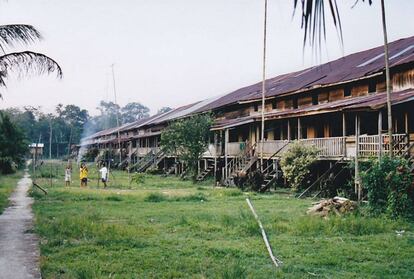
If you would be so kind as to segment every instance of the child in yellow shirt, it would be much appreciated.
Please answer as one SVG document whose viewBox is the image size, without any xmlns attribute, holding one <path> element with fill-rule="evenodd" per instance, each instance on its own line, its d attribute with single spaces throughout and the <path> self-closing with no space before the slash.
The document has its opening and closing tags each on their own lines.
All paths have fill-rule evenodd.
<svg viewBox="0 0 414 279">
<path fill-rule="evenodd" d="M 86 163 L 82 163 L 80 169 L 80 187 L 85 186 L 85 187 L 87 186 L 87 182 L 88 170 L 85 164 Z"/>
</svg>

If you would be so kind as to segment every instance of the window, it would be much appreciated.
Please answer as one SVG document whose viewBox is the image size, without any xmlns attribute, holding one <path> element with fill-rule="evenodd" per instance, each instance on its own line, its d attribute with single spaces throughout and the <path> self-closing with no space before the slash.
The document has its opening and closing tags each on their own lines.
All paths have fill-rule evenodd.
<svg viewBox="0 0 414 279">
<path fill-rule="evenodd" d="M 368 85 L 368 93 L 375 93 L 376 91 L 376 81 L 370 81 Z"/>
<path fill-rule="evenodd" d="M 296 109 L 298 108 L 298 102 L 297 98 L 294 98 L 293 101 L 293 108 Z"/>
<path fill-rule="evenodd" d="M 312 105 L 317 105 L 318 103 L 318 94 L 313 94 L 312 97 Z"/>
<path fill-rule="evenodd" d="M 352 94 L 351 88 L 350 86 L 346 86 L 344 89 L 344 97 L 350 97 Z"/>
<path fill-rule="evenodd" d="M 258 110 L 258 105 L 256 102 L 254 105 L 254 111 L 257 112 Z"/>
<path fill-rule="evenodd" d="M 272 109 L 277 109 L 277 103 L 276 99 L 273 99 L 272 102 Z"/>
</svg>

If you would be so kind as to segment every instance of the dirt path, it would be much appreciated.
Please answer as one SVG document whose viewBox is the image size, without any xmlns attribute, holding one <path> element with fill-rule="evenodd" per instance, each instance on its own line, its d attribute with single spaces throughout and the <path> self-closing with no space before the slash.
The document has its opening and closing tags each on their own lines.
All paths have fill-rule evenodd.
<svg viewBox="0 0 414 279">
<path fill-rule="evenodd" d="M 25 278 L 41 278 L 39 267 L 39 255 L 38 240 L 35 234 L 31 233 L 33 219 L 33 215 L 31 207 L 33 199 L 27 196 L 27 192 L 31 185 L 31 181 L 26 171 L 24 177 L 18 183 L 17 187 L 10 198 L 11 204 L 0 216 L 0 279 L 12 278 L 16 279 Z"/>
</svg>

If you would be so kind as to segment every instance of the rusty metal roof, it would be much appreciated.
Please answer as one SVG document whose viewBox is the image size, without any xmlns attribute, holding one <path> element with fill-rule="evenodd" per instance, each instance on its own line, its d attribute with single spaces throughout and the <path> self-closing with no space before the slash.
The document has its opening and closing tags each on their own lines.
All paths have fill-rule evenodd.
<svg viewBox="0 0 414 279">
<path fill-rule="evenodd" d="M 265 115 L 266 119 L 279 119 L 291 117 L 306 116 L 317 114 L 334 112 L 339 111 L 350 111 L 373 110 L 377 110 L 386 106 L 386 92 L 379 93 L 365 96 L 344 99 L 332 102 L 300 108 L 266 113 Z M 407 102 L 414 101 L 414 88 L 392 93 L 391 97 L 392 105 L 395 105 Z M 256 116 L 255 120 L 259 120 L 260 116 Z"/>
<path fill-rule="evenodd" d="M 255 121 L 255 117 L 253 116 L 249 116 L 245 117 L 241 117 L 232 119 L 223 119 L 215 121 L 215 122 L 212 126 L 211 130 L 220 130 L 234 127 L 239 126 L 246 124 L 251 123 Z"/>
<path fill-rule="evenodd" d="M 353 81 L 359 79 L 381 74 L 384 69 L 384 47 L 380 46 L 375 48 L 348 55 L 333 61 L 317 66 L 312 67 L 299 71 L 278 76 L 267 80 L 266 83 L 266 98 L 273 97 L 296 92 L 300 92 L 324 86 Z M 256 100 L 261 98 L 261 92 L 262 82 L 258 83 L 236 90 L 199 109 L 198 112 L 207 111 L 224 106 L 246 101 Z M 414 36 L 389 43 L 390 67 L 394 67 L 408 63 L 414 62 Z"/>
</svg>

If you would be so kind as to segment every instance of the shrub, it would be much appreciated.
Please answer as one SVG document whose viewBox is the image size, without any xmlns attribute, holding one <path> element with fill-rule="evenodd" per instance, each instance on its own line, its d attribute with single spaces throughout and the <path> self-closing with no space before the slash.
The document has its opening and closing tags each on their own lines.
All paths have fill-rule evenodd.
<svg viewBox="0 0 414 279">
<path fill-rule="evenodd" d="M 367 190 L 368 194 L 369 210 L 374 214 L 379 214 L 384 213 L 393 218 L 400 217 L 407 217 L 413 214 L 413 199 L 409 195 L 409 190 L 411 186 L 412 179 L 408 162 L 404 159 L 396 157 L 392 158 L 385 156 L 380 160 L 376 159 L 371 162 L 371 168 L 361 173 L 362 186 Z"/>
<path fill-rule="evenodd" d="M 144 184 L 145 182 L 145 174 L 143 173 L 134 173 L 131 178 L 131 182 L 138 184 L 136 185 Z"/>
<path fill-rule="evenodd" d="M 168 199 L 169 198 L 165 195 L 160 193 L 151 193 L 146 197 L 145 197 L 144 201 L 147 202 L 158 202 L 167 201 Z"/>
<path fill-rule="evenodd" d="M 15 172 L 16 171 L 16 167 L 14 162 L 12 158 L 10 157 L 0 157 L 0 173 L 3 174 L 10 174 Z"/>
<path fill-rule="evenodd" d="M 284 175 L 290 186 L 295 190 L 300 189 L 302 184 L 305 179 L 309 174 L 311 165 L 315 163 L 317 159 L 318 149 L 313 146 L 306 146 L 299 142 L 294 142 L 289 148 L 282 156 L 281 161 L 281 167 Z"/>
</svg>

